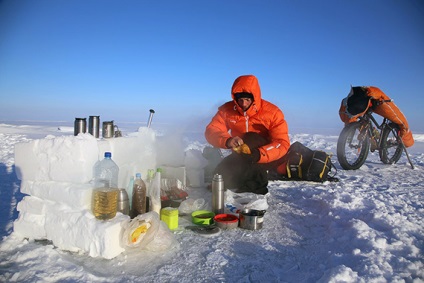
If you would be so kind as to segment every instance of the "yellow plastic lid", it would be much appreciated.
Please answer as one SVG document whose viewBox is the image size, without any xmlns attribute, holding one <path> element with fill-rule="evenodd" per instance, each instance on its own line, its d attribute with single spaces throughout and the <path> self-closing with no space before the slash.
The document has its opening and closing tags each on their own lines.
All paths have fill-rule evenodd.
<svg viewBox="0 0 424 283">
<path fill-rule="evenodd" d="M 166 207 L 161 209 L 161 213 L 162 215 L 171 216 L 177 216 L 178 214 L 178 209 L 171 207 Z"/>
</svg>

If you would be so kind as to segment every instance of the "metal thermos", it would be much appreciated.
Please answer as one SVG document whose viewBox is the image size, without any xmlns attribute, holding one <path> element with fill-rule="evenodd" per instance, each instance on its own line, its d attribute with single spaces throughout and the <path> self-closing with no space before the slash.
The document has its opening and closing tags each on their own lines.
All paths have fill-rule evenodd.
<svg viewBox="0 0 424 283">
<path fill-rule="evenodd" d="M 99 132 L 100 116 L 89 116 L 89 125 L 88 129 L 89 133 L 95 137 L 95 138 L 99 138 Z"/>
<path fill-rule="evenodd" d="M 129 198 L 126 189 L 122 188 L 120 188 L 118 194 L 117 211 L 122 213 L 126 215 L 129 215 L 130 208 L 129 203 Z"/>
<path fill-rule="evenodd" d="M 86 133 L 86 126 L 87 128 L 86 122 L 86 118 L 75 118 L 74 127 L 74 136 L 76 136 L 80 133 Z"/>
<path fill-rule="evenodd" d="M 105 121 L 104 123 L 103 121 L 102 134 L 103 138 L 113 138 L 114 136 L 114 128 L 113 121 Z"/>
<path fill-rule="evenodd" d="M 222 175 L 216 174 L 215 174 L 212 181 L 212 211 L 216 214 L 220 214 L 224 213 L 224 181 Z"/>
</svg>

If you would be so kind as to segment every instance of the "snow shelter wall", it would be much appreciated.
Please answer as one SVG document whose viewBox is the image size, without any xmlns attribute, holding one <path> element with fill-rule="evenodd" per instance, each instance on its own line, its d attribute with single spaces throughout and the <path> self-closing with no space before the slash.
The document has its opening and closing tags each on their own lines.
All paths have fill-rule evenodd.
<svg viewBox="0 0 424 283">
<path fill-rule="evenodd" d="M 44 239 L 50 240 L 57 248 L 77 252 L 84 252 L 93 257 L 114 258 L 125 250 L 120 242 L 121 227 L 123 222 L 128 221 L 129 217 L 118 212 L 115 218 L 105 221 L 97 220 L 91 212 L 92 176 L 94 163 L 103 158 L 105 150 L 112 152 L 112 158 L 120 169 L 118 182 L 120 188 L 126 188 L 130 178 L 137 172 L 141 172 L 143 176 L 147 176 L 147 169 L 156 168 L 156 155 L 155 134 L 150 128 L 142 127 L 132 136 L 106 139 L 97 139 L 89 134 L 80 134 L 76 136 L 61 136 L 57 137 L 49 136 L 45 138 L 24 143 L 20 143 L 15 146 L 15 164 L 18 177 L 21 181 L 21 192 L 27 194 L 18 205 L 19 217 L 14 223 L 14 232 L 24 238 L 35 239 L 39 240 Z"/>
</svg>

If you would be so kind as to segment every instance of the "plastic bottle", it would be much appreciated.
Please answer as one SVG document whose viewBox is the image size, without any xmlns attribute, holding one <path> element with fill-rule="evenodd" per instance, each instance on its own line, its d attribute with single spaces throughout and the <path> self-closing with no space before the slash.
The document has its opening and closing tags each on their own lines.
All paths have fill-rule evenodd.
<svg viewBox="0 0 424 283">
<path fill-rule="evenodd" d="M 129 202 L 129 206 L 130 206 L 129 208 L 131 212 L 132 206 L 132 199 L 134 183 L 134 176 L 130 176 L 130 178 L 129 182 L 127 186 L 127 191 Z"/>
<path fill-rule="evenodd" d="M 94 183 L 94 187 L 92 197 L 92 211 L 95 217 L 104 220 L 111 219 L 116 216 L 117 208 L 118 193 L 119 191 L 118 186 L 118 182 L 119 168 L 116 164 L 111 158 L 112 154 L 109 152 L 105 152 L 104 159 L 99 161 L 95 164 L 93 169 Z"/>
<path fill-rule="evenodd" d="M 132 198 L 132 204 L 131 217 L 133 218 L 140 214 L 142 214 L 146 213 L 146 186 L 145 182 L 141 179 L 141 173 L 137 173 L 134 182 Z"/>
<path fill-rule="evenodd" d="M 155 173 L 154 169 L 148 169 L 147 173 L 146 188 L 147 188 L 146 195 L 146 212 L 148 212 L 152 210 L 151 199 L 153 182 Z"/>
<path fill-rule="evenodd" d="M 224 183 L 222 175 L 216 174 L 215 174 L 212 181 L 212 211 L 216 214 L 220 214 L 224 213 Z"/>
<path fill-rule="evenodd" d="M 153 211 L 157 212 L 160 217 L 161 205 L 161 170 L 162 169 L 158 168 L 153 180 L 152 184 L 151 197 L 151 211 Z"/>
</svg>

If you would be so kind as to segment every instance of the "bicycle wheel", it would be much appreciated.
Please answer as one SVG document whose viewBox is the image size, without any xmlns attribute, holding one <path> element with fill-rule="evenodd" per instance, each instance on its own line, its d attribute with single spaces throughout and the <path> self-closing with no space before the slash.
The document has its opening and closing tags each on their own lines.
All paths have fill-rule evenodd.
<svg viewBox="0 0 424 283">
<path fill-rule="evenodd" d="M 337 145 L 337 154 L 338 160 L 342 168 L 346 170 L 355 170 L 360 168 L 364 163 L 368 155 L 370 147 L 370 142 L 368 134 L 362 123 L 358 122 L 354 122 L 349 124 L 344 127 L 340 134 Z"/>
<path fill-rule="evenodd" d="M 400 158 L 402 154 L 403 149 L 403 145 L 400 139 L 401 139 L 397 134 L 399 129 L 396 124 L 392 123 L 384 126 L 381 136 L 381 140 L 379 152 L 380 157 L 381 161 L 385 164 L 392 164 L 397 162 Z"/>
</svg>

